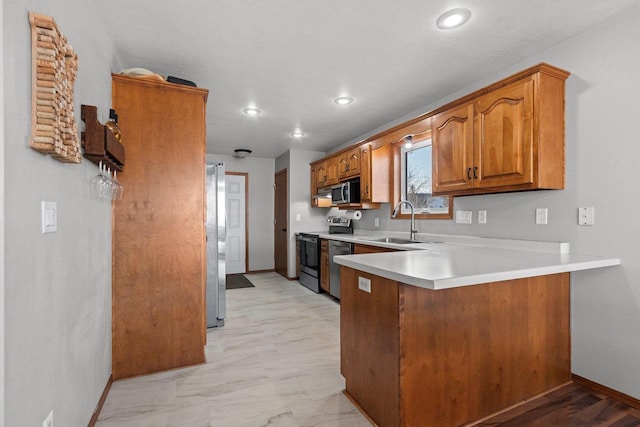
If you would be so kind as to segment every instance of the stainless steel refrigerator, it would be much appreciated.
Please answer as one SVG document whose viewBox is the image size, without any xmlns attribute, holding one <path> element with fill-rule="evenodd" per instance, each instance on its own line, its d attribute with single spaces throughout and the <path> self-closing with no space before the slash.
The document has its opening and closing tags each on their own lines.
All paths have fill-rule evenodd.
<svg viewBox="0 0 640 427">
<path fill-rule="evenodd" d="M 206 223 L 207 243 L 207 269 L 206 292 L 207 322 L 207 328 L 223 326 L 226 313 L 226 217 L 225 194 L 225 170 L 223 162 L 215 164 L 207 164 L 206 171 L 207 215 Z"/>
</svg>

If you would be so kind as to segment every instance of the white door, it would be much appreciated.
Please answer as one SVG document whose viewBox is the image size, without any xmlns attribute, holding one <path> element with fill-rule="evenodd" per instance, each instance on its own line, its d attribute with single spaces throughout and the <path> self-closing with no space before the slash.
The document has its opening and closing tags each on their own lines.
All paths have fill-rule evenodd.
<svg viewBox="0 0 640 427">
<path fill-rule="evenodd" d="M 226 274 L 246 273 L 246 186 L 247 178 L 246 174 L 226 174 L 226 206 L 227 210 L 226 249 Z"/>
</svg>

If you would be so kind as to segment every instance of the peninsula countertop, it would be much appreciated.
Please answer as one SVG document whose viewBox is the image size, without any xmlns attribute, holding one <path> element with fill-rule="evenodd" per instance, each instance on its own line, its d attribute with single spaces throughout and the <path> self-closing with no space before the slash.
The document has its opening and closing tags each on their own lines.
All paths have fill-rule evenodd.
<svg viewBox="0 0 640 427">
<path fill-rule="evenodd" d="M 621 264 L 621 260 L 615 257 L 575 254 L 569 253 L 569 245 L 565 243 L 528 241 L 501 239 L 489 239 L 460 236 L 422 236 L 420 240 L 439 243 L 419 243 L 398 245 L 378 242 L 374 241 L 372 236 L 364 235 L 323 235 L 319 237 L 403 250 L 392 252 L 335 256 L 334 260 L 338 264 L 410 285 L 436 290 L 507 280 L 614 266 Z"/>
</svg>

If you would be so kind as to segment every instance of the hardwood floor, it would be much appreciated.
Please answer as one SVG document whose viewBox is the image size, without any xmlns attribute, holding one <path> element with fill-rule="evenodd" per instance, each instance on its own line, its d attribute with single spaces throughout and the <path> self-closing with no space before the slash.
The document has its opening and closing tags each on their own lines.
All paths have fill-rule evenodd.
<svg viewBox="0 0 640 427">
<path fill-rule="evenodd" d="M 494 426 L 507 427 L 538 426 L 542 427 L 561 426 L 594 426 L 633 427 L 640 426 L 640 411 L 582 386 L 575 384 L 570 384 L 506 412 L 474 425 L 479 427 Z"/>
</svg>

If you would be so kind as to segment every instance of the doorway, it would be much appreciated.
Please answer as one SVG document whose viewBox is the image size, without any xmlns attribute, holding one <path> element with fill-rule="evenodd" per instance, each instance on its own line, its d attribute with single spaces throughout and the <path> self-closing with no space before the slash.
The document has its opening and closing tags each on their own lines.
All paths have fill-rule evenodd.
<svg viewBox="0 0 640 427">
<path fill-rule="evenodd" d="M 247 226 L 248 222 L 247 200 L 248 194 L 248 174 L 239 172 L 228 172 L 225 174 L 226 180 L 226 202 L 227 212 L 226 245 L 226 274 L 231 274 L 246 273 L 248 270 L 248 239 L 249 239 Z"/>
<path fill-rule="evenodd" d="M 276 272 L 286 278 L 288 277 L 288 235 L 287 231 L 288 227 L 288 202 L 287 198 L 288 194 L 288 174 L 287 169 L 283 169 L 275 174 L 274 197 L 274 205 L 275 209 L 274 216 L 274 263 Z"/>
</svg>

